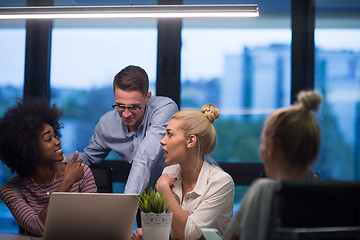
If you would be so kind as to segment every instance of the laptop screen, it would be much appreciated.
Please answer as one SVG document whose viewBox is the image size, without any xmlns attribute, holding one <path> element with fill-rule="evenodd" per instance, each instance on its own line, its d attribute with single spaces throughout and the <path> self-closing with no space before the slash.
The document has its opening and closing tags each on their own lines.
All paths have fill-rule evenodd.
<svg viewBox="0 0 360 240">
<path fill-rule="evenodd" d="M 65 239 L 69 240 L 74 239 L 129 239 L 132 233 L 138 208 L 138 202 L 137 195 L 133 194 L 92 193 L 80 193 L 56 192 L 51 195 L 48 210 L 43 240 Z"/>
</svg>

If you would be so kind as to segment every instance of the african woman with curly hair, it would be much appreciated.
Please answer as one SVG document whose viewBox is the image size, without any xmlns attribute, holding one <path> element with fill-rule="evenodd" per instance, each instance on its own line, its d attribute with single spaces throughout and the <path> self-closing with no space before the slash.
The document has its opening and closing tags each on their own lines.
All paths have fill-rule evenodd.
<svg viewBox="0 0 360 240">
<path fill-rule="evenodd" d="M 0 158 L 3 163 L 9 167 L 12 172 L 17 174 L 0 188 L 0 196 L 20 226 L 24 228 L 28 233 L 38 236 L 42 236 L 44 229 L 50 195 L 54 192 L 90 192 L 95 193 L 97 190 L 93 176 L 89 167 L 83 164 L 82 160 L 76 161 L 78 157 L 78 152 L 73 157 L 66 165 L 63 161 L 63 152 L 61 148 L 60 133 L 61 124 L 59 123 L 59 119 L 62 113 L 56 105 L 50 105 L 47 101 L 40 99 L 26 99 L 28 100 L 18 101 L 16 105 L 8 110 L 0 120 Z"/>
</svg>

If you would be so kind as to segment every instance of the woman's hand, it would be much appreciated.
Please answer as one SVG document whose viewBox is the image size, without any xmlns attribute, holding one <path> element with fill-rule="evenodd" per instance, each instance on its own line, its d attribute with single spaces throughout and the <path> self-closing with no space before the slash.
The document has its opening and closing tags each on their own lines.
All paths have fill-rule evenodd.
<svg viewBox="0 0 360 240">
<path fill-rule="evenodd" d="M 157 181 L 155 186 L 157 191 L 160 192 L 164 192 L 166 190 L 171 189 L 171 188 L 176 180 L 176 178 L 171 178 L 166 174 L 162 174 Z"/>
<path fill-rule="evenodd" d="M 84 172 L 83 167 L 81 164 L 83 161 L 81 158 L 79 161 L 75 161 L 78 159 L 80 153 L 76 152 L 73 157 L 71 161 L 68 162 L 65 168 L 64 173 L 64 180 L 65 178 L 71 180 L 72 180 L 72 184 L 81 180 L 84 176 Z"/>
<path fill-rule="evenodd" d="M 134 231 L 132 237 L 131 235 L 131 240 L 142 240 L 142 228 L 139 228 Z"/>
<path fill-rule="evenodd" d="M 79 154 L 80 153 L 76 152 L 73 157 L 66 165 L 64 172 L 64 177 L 58 190 L 59 191 L 70 191 L 71 188 L 74 183 L 79 181 L 84 178 L 84 172 L 83 167 L 81 164 L 83 160 L 81 158 L 79 161 L 75 161 L 79 158 Z"/>
</svg>

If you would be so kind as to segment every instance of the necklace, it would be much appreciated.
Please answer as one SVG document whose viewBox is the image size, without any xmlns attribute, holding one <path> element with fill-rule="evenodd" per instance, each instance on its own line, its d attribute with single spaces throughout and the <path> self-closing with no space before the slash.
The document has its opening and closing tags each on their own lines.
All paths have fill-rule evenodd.
<svg viewBox="0 0 360 240">
<path fill-rule="evenodd" d="M 32 177 L 30 177 L 31 180 L 37 187 L 38 188 L 43 192 L 46 192 L 46 196 L 47 194 L 49 197 L 50 193 L 49 191 L 46 191 L 42 188 L 34 181 Z M 57 175 L 55 170 L 55 175 L 54 179 L 52 183 L 55 182 Z"/>
</svg>

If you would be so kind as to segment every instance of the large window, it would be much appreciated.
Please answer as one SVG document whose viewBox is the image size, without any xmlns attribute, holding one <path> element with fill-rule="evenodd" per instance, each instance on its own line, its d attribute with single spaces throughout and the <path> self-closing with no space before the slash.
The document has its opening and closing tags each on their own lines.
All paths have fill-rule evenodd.
<svg viewBox="0 0 360 240">
<path fill-rule="evenodd" d="M 6 109 L 14 104 L 17 98 L 21 98 L 23 94 L 24 76 L 25 36 L 25 28 L 0 28 L 0 70 L 1 74 L 0 87 L 0 116 L 2 116 Z"/>
<path fill-rule="evenodd" d="M 142 28 L 140 27 L 133 28 L 117 27 L 107 28 L 92 28 L 78 27 L 74 28 L 64 27 L 60 21 L 61 27 L 56 27 L 56 21 L 52 36 L 51 82 L 51 101 L 59 105 L 64 108 L 64 115 L 62 121 L 64 125 L 62 132 L 62 147 L 65 153 L 81 151 L 87 146 L 97 122 L 103 114 L 112 109 L 113 97 L 112 85 L 114 76 L 122 69 L 128 65 L 137 65 L 142 67 L 147 71 L 151 84 L 150 88 L 154 95 L 155 83 L 157 39 L 156 21 L 151 27 Z M 111 158 L 118 158 L 116 154 Z"/>
<path fill-rule="evenodd" d="M 356 180 L 360 179 L 359 173 L 360 155 L 360 28 L 356 29 L 346 29 L 342 28 L 328 29 L 320 28 L 316 30 L 315 41 L 316 46 L 315 59 L 315 89 L 323 95 L 323 103 L 319 113 L 319 120 L 321 125 L 322 135 L 322 143 L 321 152 L 316 167 L 322 178 Z"/>
<path fill-rule="evenodd" d="M 183 48 L 182 53 L 182 68 L 181 77 L 182 83 L 181 108 L 196 108 L 200 109 L 203 104 L 211 103 L 220 108 L 222 116 L 215 122 L 218 138 L 218 145 L 213 155 L 217 162 L 260 162 L 258 151 L 258 142 L 264 119 L 274 108 L 281 107 L 289 104 L 290 94 L 290 51 L 291 31 L 287 29 L 257 29 L 253 30 L 237 29 L 184 29 L 182 33 Z"/>
<path fill-rule="evenodd" d="M 261 162 L 258 149 L 260 136 L 264 121 L 270 112 L 276 108 L 290 105 L 290 55 L 291 38 L 289 7 L 287 14 L 261 16 L 255 19 L 242 19 L 207 21 L 184 20 L 182 33 L 181 72 L 181 109 L 191 108 L 200 110 L 201 106 L 208 103 L 212 103 L 220 109 L 220 117 L 214 123 L 217 134 L 217 146 L 212 156 L 216 162 Z M 248 186 L 236 186 L 235 197 L 235 210 Z"/>
<path fill-rule="evenodd" d="M 25 40 L 25 32 L 24 21 L 19 22 L 9 22 L 9 25 L 0 25 L 0 74 L 1 72 L 0 81 L 0 116 L 1 118 L 7 109 L 15 104 L 17 99 L 23 97 L 24 74 Z M 0 199 L 0 232 L 12 232 L 17 231 L 17 226 L 16 222 L 3 202 Z M 0 185 L 2 185 L 13 176 L 10 171 L 5 165 L 1 164 L 0 167 Z"/>
<path fill-rule="evenodd" d="M 157 36 L 156 21 L 132 21 L 126 20 L 126 22 L 116 22 L 116 26 L 110 27 L 103 22 L 102 27 L 93 28 L 88 22 L 75 23 L 76 27 L 69 27 L 70 22 L 56 21 L 52 34 L 51 82 L 51 102 L 56 103 L 64 109 L 62 136 L 62 148 L 65 153 L 72 153 L 77 150 L 82 151 L 88 144 L 97 123 L 102 115 L 108 111 L 112 110 L 111 106 L 114 102 L 112 85 L 114 76 L 122 69 L 129 65 L 138 65 L 145 69 L 149 76 L 150 82 L 150 90 L 155 95 L 156 56 L 157 52 Z M 115 152 L 111 152 L 108 158 L 112 160 L 121 159 Z M 123 185 L 116 184 L 114 191 L 119 192 L 123 191 Z M 129 28 L 127 24 L 134 27 Z M 109 25 L 114 24 L 110 21 Z"/>
<path fill-rule="evenodd" d="M 320 154 L 315 167 L 320 173 L 321 179 L 335 179 L 356 180 L 360 179 L 360 75 L 360 1 L 350 1 L 345 4 L 337 5 L 335 1 L 316 0 L 315 43 L 315 88 L 323 97 L 323 103 L 318 115 L 321 129 L 322 141 Z"/>
</svg>

